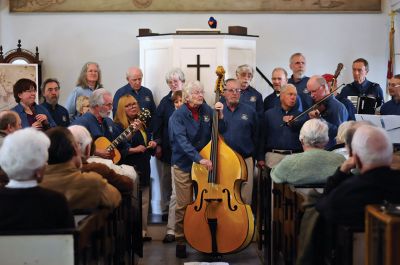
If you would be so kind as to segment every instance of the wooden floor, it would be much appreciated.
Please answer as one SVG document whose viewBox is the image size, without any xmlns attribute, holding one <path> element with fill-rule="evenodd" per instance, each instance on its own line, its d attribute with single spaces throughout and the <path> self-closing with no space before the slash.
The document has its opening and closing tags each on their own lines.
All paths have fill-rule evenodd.
<svg viewBox="0 0 400 265">
<path fill-rule="evenodd" d="M 153 241 L 151 242 L 146 242 L 144 245 L 144 257 L 139 260 L 139 265 L 152 265 L 156 264 L 171 265 L 182 265 L 186 262 L 225 262 L 231 265 L 246 265 L 250 264 L 255 265 L 262 265 L 261 261 L 258 255 L 257 247 L 255 243 L 250 244 L 250 246 L 238 253 L 223 256 L 218 260 L 213 260 L 213 258 L 207 255 L 200 253 L 193 249 L 188 246 L 187 251 L 188 257 L 185 259 L 180 259 L 175 257 L 175 243 L 163 244 L 162 241 Z"/>
</svg>

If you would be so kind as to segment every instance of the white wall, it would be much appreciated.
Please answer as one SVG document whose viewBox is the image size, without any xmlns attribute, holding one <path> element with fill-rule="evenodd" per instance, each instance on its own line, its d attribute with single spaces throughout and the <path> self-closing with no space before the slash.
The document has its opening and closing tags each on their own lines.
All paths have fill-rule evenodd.
<svg viewBox="0 0 400 265">
<path fill-rule="evenodd" d="M 40 57 L 43 61 L 43 77 L 56 77 L 60 80 L 62 88 L 61 103 L 64 103 L 70 90 L 74 87 L 80 70 L 84 62 L 92 60 L 100 64 L 103 74 L 103 83 L 107 89 L 114 91 L 125 83 L 125 71 L 129 66 L 139 64 L 139 48 L 136 36 L 139 28 L 151 28 L 153 32 L 164 33 L 174 32 L 176 28 L 206 28 L 208 17 L 212 14 L 218 21 L 218 26 L 223 32 L 227 32 L 229 26 L 236 25 L 247 26 L 249 34 L 260 36 L 257 45 L 257 65 L 269 77 L 272 69 L 277 66 L 282 66 L 288 69 L 288 57 L 295 52 L 302 52 L 306 55 L 308 66 L 307 75 L 333 73 L 338 63 L 342 62 L 345 66 L 342 76 L 342 82 L 351 82 L 351 63 L 355 58 L 364 57 L 370 62 L 369 79 L 385 86 L 388 44 L 389 19 L 386 12 L 375 14 L 262 14 L 196 13 L 190 14 L 172 13 L 9 13 L 8 1 L 0 0 L 0 43 L 6 51 L 16 48 L 17 40 L 21 39 L 23 48 L 33 50 L 35 46 L 39 47 Z M 256 84 L 265 97 L 268 93 L 265 84 L 259 82 L 257 77 Z M 383 0 L 383 11 L 389 8 L 388 0 Z"/>
</svg>

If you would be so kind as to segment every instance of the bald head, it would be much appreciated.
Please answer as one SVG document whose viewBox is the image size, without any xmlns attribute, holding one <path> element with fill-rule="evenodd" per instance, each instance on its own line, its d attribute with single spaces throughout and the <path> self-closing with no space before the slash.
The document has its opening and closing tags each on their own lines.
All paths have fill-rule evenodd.
<svg viewBox="0 0 400 265">
<path fill-rule="evenodd" d="M 21 120 L 19 116 L 16 112 L 8 110 L 6 110 L 0 112 L 0 131 L 2 131 L 7 134 L 9 134 L 17 130 L 22 128 L 21 124 Z"/>
<path fill-rule="evenodd" d="M 392 160 L 393 152 L 393 148 L 389 138 L 386 132 L 381 128 L 371 126 L 367 125 L 362 125 L 364 126 L 359 127 L 354 134 L 351 145 L 352 147 L 353 155 L 359 159 L 360 164 L 360 169 L 362 173 L 366 171 L 365 169 L 369 170 L 375 168 L 383 166 L 390 166 Z"/>
</svg>

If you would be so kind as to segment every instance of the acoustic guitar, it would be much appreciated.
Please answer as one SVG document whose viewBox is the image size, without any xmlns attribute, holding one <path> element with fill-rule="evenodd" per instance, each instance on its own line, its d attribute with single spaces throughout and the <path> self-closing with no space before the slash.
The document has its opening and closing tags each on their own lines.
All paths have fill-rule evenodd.
<svg viewBox="0 0 400 265">
<path fill-rule="evenodd" d="M 121 155 L 119 151 L 116 147 L 123 141 L 127 139 L 131 135 L 139 129 L 134 126 L 135 125 L 130 124 L 116 139 L 111 142 L 105 137 L 100 137 L 95 140 L 95 144 L 96 148 L 101 149 L 105 149 L 109 152 L 115 151 L 114 152 L 113 163 L 116 164 L 120 161 L 121 157 Z M 151 114 L 149 110 L 147 109 L 141 109 L 143 110 L 139 113 L 138 118 L 141 122 L 146 123 L 146 122 L 150 117 L 151 119 Z"/>
</svg>

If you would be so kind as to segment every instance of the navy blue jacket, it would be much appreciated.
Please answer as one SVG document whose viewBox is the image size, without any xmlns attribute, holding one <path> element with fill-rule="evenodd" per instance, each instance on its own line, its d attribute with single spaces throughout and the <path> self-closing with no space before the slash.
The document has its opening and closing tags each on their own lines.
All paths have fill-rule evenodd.
<svg viewBox="0 0 400 265">
<path fill-rule="evenodd" d="M 162 99 L 155 112 L 154 116 L 152 120 L 153 124 L 153 138 L 162 149 L 162 155 L 160 160 L 166 163 L 171 164 L 171 149 L 168 132 L 168 125 L 169 119 L 172 114 L 175 110 L 174 104 L 171 98 L 172 94 L 172 90 L 164 97 Z"/>
<path fill-rule="evenodd" d="M 227 107 L 225 102 L 223 112 L 224 116 L 225 130 L 222 135 L 225 141 L 232 149 L 240 154 L 244 158 L 251 157 L 249 156 L 255 157 L 256 153 L 256 147 L 258 132 L 258 119 L 256 111 L 251 107 L 245 104 L 239 103 L 233 112 Z"/>
<path fill-rule="evenodd" d="M 326 109 L 325 111 L 321 113 L 321 117 L 327 122 L 329 130 L 329 141 L 325 149 L 329 150 L 329 148 L 333 147 L 336 143 L 335 136 L 336 138 L 338 128 L 342 123 L 348 120 L 348 114 L 347 110 L 343 104 L 338 101 L 335 97 L 331 96 L 326 100 L 324 102 Z"/>
<path fill-rule="evenodd" d="M 193 162 L 199 163 L 202 158 L 199 153 L 203 147 L 207 145 L 211 138 L 213 111 L 205 102 L 200 106 L 199 113 L 199 121 L 194 120 L 191 112 L 185 104 L 173 113 L 169 121 L 169 135 L 172 151 L 171 165 L 176 165 L 185 172 L 190 172 Z M 224 133 L 224 122 L 219 122 L 220 133 Z"/>
<path fill-rule="evenodd" d="M 305 115 L 290 126 L 283 125 L 283 117 L 290 115 L 297 116 L 301 112 L 294 108 L 287 112 L 280 106 L 275 106 L 275 107 L 266 111 L 262 128 L 262 141 L 259 146 L 258 155 L 258 160 L 264 160 L 265 154 L 269 149 L 289 150 L 302 151 L 302 146 L 299 137 L 300 130 L 306 120 L 306 115 Z"/>
<path fill-rule="evenodd" d="M 112 142 L 114 140 L 115 128 L 113 121 L 109 118 L 107 117 L 102 119 L 102 124 L 100 124 L 95 116 L 89 111 L 77 118 L 72 122 L 72 125 L 80 125 L 85 127 L 90 133 L 93 139 L 94 140 L 95 140 L 99 137 L 103 136 L 105 137 Z"/>
<path fill-rule="evenodd" d="M 383 91 L 379 84 L 371 82 L 368 80 L 366 78 L 362 84 L 358 84 L 357 82 L 354 82 L 345 86 L 341 91 L 339 95 L 339 97 L 358 96 L 367 96 L 376 98 L 377 102 L 377 107 L 381 106 L 383 104 L 384 100 L 383 95 Z"/>
<path fill-rule="evenodd" d="M 305 76 L 300 80 L 298 82 L 294 82 L 293 75 L 288 79 L 288 83 L 291 84 L 293 84 L 295 86 L 297 90 L 298 96 L 300 96 L 302 103 L 303 109 L 307 109 L 313 105 L 313 101 L 309 93 L 305 93 L 305 91 L 307 88 L 307 83 L 309 79 L 309 77 Z"/>
<path fill-rule="evenodd" d="M 47 109 L 42 106 L 35 103 L 34 104 L 33 106 L 35 115 L 39 114 L 43 114 L 47 116 L 49 127 L 55 127 L 57 126 L 49 112 L 48 113 Z M 12 110 L 16 112 L 17 112 L 21 120 L 22 129 L 23 128 L 30 127 L 30 125 L 28 121 L 27 115 L 24 110 L 24 108 L 20 103 L 11 109 Z"/>
<path fill-rule="evenodd" d="M 136 93 L 133 89 L 128 83 L 124 86 L 118 89 L 115 94 L 113 100 L 113 116 L 115 116 L 116 110 L 117 112 L 118 102 L 121 96 L 128 94 L 133 96 L 138 102 L 141 109 L 145 108 L 149 110 L 152 116 L 154 114 L 156 107 L 151 90 L 145 87 L 141 86 L 141 88 Z"/>
<path fill-rule="evenodd" d="M 381 106 L 380 113 L 382 115 L 400 115 L 400 102 L 397 102 L 393 99 L 385 103 Z"/>
<path fill-rule="evenodd" d="M 66 108 L 58 104 L 57 103 L 53 109 L 53 106 L 52 105 L 46 102 L 44 102 L 40 105 L 46 108 L 52 117 L 55 122 L 57 126 L 68 127 L 70 124 L 69 114 Z"/>
</svg>

